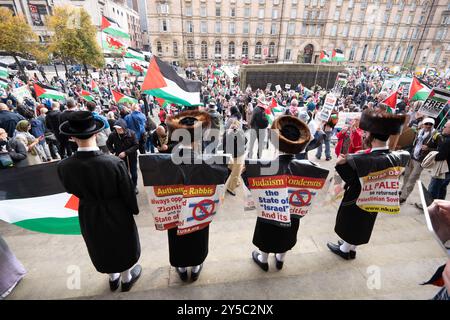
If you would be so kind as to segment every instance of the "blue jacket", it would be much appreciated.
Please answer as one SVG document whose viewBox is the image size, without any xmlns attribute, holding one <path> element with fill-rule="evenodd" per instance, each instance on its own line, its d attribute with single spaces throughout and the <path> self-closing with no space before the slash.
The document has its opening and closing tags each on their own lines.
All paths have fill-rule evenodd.
<svg viewBox="0 0 450 320">
<path fill-rule="evenodd" d="M 105 117 L 100 115 L 96 112 L 92 112 L 92 114 L 95 120 L 96 119 L 101 120 L 104 124 L 105 125 L 104 129 L 106 129 L 110 128 L 109 124 L 106 118 Z"/>
<path fill-rule="evenodd" d="M 137 140 L 139 141 L 140 140 L 142 135 L 145 131 L 146 118 L 145 115 L 138 111 L 133 111 L 132 113 L 128 115 L 124 118 L 127 124 L 128 128 L 135 132 Z"/>
<path fill-rule="evenodd" d="M 24 117 L 17 113 L 12 112 L 5 110 L 1 111 L 0 112 L 0 128 L 3 128 L 7 132 L 9 137 L 13 137 L 16 126 L 18 122 L 25 119 Z"/>
<path fill-rule="evenodd" d="M 38 138 L 45 135 L 45 126 L 44 122 L 42 118 L 41 119 L 37 118 L 34 118 L 30 120 L 31 128 L 30 132 L 34 137 Z M 38 143 L 42 145 L 45 143 L 45 140 L 43 140 Z"/>
</svg>

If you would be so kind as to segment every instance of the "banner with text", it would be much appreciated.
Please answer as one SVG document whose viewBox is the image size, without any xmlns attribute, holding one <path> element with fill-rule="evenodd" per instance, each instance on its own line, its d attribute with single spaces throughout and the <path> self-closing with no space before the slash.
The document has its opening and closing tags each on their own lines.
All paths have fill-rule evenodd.
<svg viewBox="0 0 450 320">
<path fill-rule="evenodd" d="M 442 89 L 437 88 L 433 88 L 428 97 L 418 111 L 420 113 L 424 115 L 429 117 L 436 118 L 450 100 L 450 91 Z"/>
</svg>

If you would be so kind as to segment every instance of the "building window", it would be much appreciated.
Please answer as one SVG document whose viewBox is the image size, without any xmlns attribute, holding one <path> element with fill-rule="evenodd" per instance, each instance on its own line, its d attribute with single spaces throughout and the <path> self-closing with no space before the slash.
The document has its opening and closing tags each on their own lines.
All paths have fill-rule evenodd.
<svg viewBox="0 0 450 320">
<path fill-rule="evenodd" d="M 398 47 L 397 51 L 396 52 L 395 58 L 394 59 L 394 63 L 398 63 L 401 57 L 402 49 L 402 47 Z"/>
<path fill-rule="evenodd" d="M 414 30 L 413 28 L 412 39 L 417 39 L 419 32 L 419 28 L 415 28 Z"/>
<path fill-rule="evenodd" d="M 337 0 L 336 2 L 336 6 L 342 6 L 343 0 Z"/>
<path fill-rule="evenodd" d="M 163 19 L 161 22 L 161 31 L 163 32 L 167 32 L 168 30 L 168 23 L 166 19 Z"/>
<path fill-rule="evenodd" d="M 264 8 L 260 8 L 258 12 L 258 17 L 259 19 L 263 19 L 265 15 L 265 10 Z"/>
<path fill-rule="evenodd" d="M 320 5 L 321 7 L 325 6 L 326 0 L 320 0 Z"/>
<path fill-rule="evenodd" d="M 347 22 L 349 22 L 351 19 L 352 13 L 353 12 L 349 11 L 346 13 L 345 20 Z"/>
<path fill-rule="evenodd" d="M 305 7 L 310 5 L 310 0 L 304 0 L 305 5 L 304 3 Z"/>
<path fill-rule="evenodd" d="M 279 5 L 279 1 L 281 0 L 273 0 L 273 4 L 275 5 Z"/>
<path fill-rule="evenodd" d="M 350 0 L 348 4 L 348 8 L 351 9 L 354 7 L 354 0 Z"/>
<path fill-rule="evenodd" d="M 229 58 L 234 58 L 235 56 L 235 44 L 234 42 L 230 42 L 229 45 L 228 50 L 228 54 Z"/>
<path fill-rule="evenodd" d="M 411 4 L 410 11 L 415 11 L 417 6 L 416 2 L 417 1 L 413 0 Z"/>
<path fill-rule="evenodd" d="M 303 14 L 303 18 L 304 20 L 308 20 L 309 16 L 309 11 L 307 10 L 305 10 Z"/>
<path fill-rule="evenodd" d="M 231 34 L 235 34 L 235 24 L 234 22 L 230 22 L 229 27 L 229 33 Z"/>
<path fill-rule="evenodd" d="M 295 31 L 295 22 L 290 22 L 288 25 L 288 35 L 294 35 Z"/>
<path fill-rule="evenodd" d="M 220 21 L 216 21 L 215 26 L 215 32 L 217 33 L 221 33 L 221 23 Z"/>
<path fill-rule="evenodd" d="M 206 6 L 201 6 L 200 9 L 200 16 L 202 17 L 206 17 L 207 15 L 207 11 Z"/>
<path fill-rule="evenodd" d="M 249 22 L 244 22 L 243 25 L 243 34 L 248 34 L 249 32 Z"/>
<path fill-rule="evenodd" d="M 392 9 L 393 1 L 391 0 L 387 0 L 386 5 L 386 9 Z"/>
<path fill-rule="evenodd" d="M 398 28 L 396 27 L 392 27 L 390 34 L 390 38 L 393 39 L 397 38 L 396 37 Z"/>
<path fill-rule="evenodd" d="M 321 25 L 317 25 L 316 34 L 317 37 L 321 36 L 322 28 L 322 26 Z"/>
<path fill-rule="evenodd" d="M 289 60 L 287 61 L 291 60 L 291 49 L 286 49 L 285 52 L 285 60 Z"/>
<path fill-rule="evenodd" d="M 273 9 L 272 12 L 272 19 L 278 19 L 278 9 Z"/>
<path fill-rule="evenodd" d="M 373 26 L 369 26 L 368 28 L 367 35 L 368 38 L 372 38 L 373 36 L 374 31 L 374 27 Z"/>
<path fill-rule="evenodd" d="M 249 18 L 250 16 L 250 7 L 245 7 L 244 10 L 244 16 L 245 18 Z"/>
<path fill-rule="evenodd" d="M 205 21 L 201 21 L 200 25 L 201 27 L 201 33 L 207 33 L 207 22 Z"/>
<path fill-rule="evenodd" d="M 162 45 L 160 41 L 158 41 L 157 44 L 157 52 L 161 54 L 162 54 Z"/>
<path fill-rule="evenodd" d="M 215 44 L 215 57 L 220 57 L 221 55 L 221 43 L 218 41 L 216 41 Z"/>
<path fill-rule="evenodd" d="M 307 25 L 304 23 L 302 24 L 301 35 L 306 36 L 307 34 Z"/>
<path fill-rule="evenodd" d="M 244 56 L 248 56 L 248 42 L 244 41 L 246 42 L 243 42 L 242 47 L 242 55 Z"/>
<path fill-rule="evenodd" d="M 299 0 L 292 0 L 292 5 L 297 5 L 298 1 Z"/>
<path fill-rule="evenodd" d="M 259 4 L 264 5 L 266 1 L 264 0 L 259 0 Z"/>
<path fill-rule="evenodd" d="M 187 44 L 187 56 L 189 60 L 193 60 L 194 58 L 194 46 L 192 41 L 188 41 Z"/>
<path fill-rule="evenodd" d="M 164 14 L 168 14 L 169 12 L 169 7 L 167 3 L 161 3 L 159 6 L 159 13 Z"/>
<path fill-rule="evenodd" d="M 264 27 L 263 29 L 264 25 L 263 23 L 258 23 L 256 33 L 258 35 L 262 35 L 263 33 Z"/>
<path fill-rule="evenodd" d="M 405 58 L 407 64 L 408 63 L 409 63 L 412 57 L 411 58 L 413 50 L 413 46 L 408 46 Z"/>
<path fill-rule="evenodd" d="M 407 28 L 403 28 L 403 31 L 401 39 L 405 40 L 406 39 L 407 39 L 409 31 L 409 29 Z"/>
<path fill-rule="evenodd" d="M 367 0 L 362 0 L 361 3 L 361 9 L 363 9 L 367 8 Z"/>
<path fill-rule="evenodd" d="M 318 0 L 312 0 L 311 5 L 313 6 L 317 6 L 318 2 Z"/>
<path fill-rule="evenodd" d="M 178 57 L 178 46 L 176 41 L 174 41 L 173 44 L 173 55 L 174 57 Z"/>
<path fill-rule="evenodd" d="M 347 37 L 349 32 L 349 25 L 344 25 L 343 31 L 342 32 L 342 36 Z"/>
<path fill-rule="evenodd" d="M 380 45 L 376 45 L 373 53 L 372 62 L 376 62 L 378 58 L 380 47 Z"/>
<path fill-rule="evenodd" d="M 337 25 L 332 25 L 331 32 L 330 36 L 331 35 L 332 36 L 336 36 L 337 34 Z"/>
<path fill-rule="evenodd" d="M 444 39 L 447 32 L 447 28 L 439 28 L 436 33 L 436 40 L 442 40 Z"/>
<path fill-rule="evenodd" d="M 414 16 L 413 15 L 409 15 L 407 20 L 407 24 L 411 24 L 413 20 Z"/>
<path fill-rule="evenodd" d="M 192 21 L 187 21 L 187 32 L 189 33 L 193 33 L 194 31 L 194 25 Z"/>
<path fill-rule="evenodd" d="M 256 59 L 258 57 L 260 58 L 261 56 L 262 46 L 261 42 L 257 42 L 255 48 L 255 55 Z"/>
<path fill-rule="evenodd" d="M 296 19 L 297 15 L 297 11 L 293 9 L 292 9 L 290 13 L 290 18 L 292 19 Z"/>
<path fill-rule="evenodd" d="M 435 51 L 435 53 L 433 61 L 433 62 L 436 66 L 439 62 L 441 54 L 441 48 L 437 48 Z"/>
<path fill-rule="evenodd" d="M 269 34 L 273 35 L 277 34 L 277 23 L 272 23 L 271 26 L 271 33 Z"/>
<path fill-rule="evenodd" d="M 275 55 L 275 43 L 273 42 L 272 41 L 269 45 L 269 57 L 274 57 Z"/>
<path fill-rule="evenodd" d="M 221 15 L 221 7 L 219 6 L 217 6 L 215 11 L 216 15 L 216 17 L 220 17 Z"/>
<path fill-rule="evenodd" d="M 396 24 L 400 23 L 401 19 L 401 14 L 397 14 L 395 17 L 394 22 Z"/>
<path fill-rule="evenodd" d="M 366 45 L 364 45 L 363 51 L 361 57 L 361 61 L 364 62 L 366 58 L 368 47 L 367 43 Z"/>
<path fill-rule="evenodd" d="M 386 29 L 383 25 L 382 28 L 381 26 L 378 32 L 378 38 L 383 38 L 385 34 Z"/>
<path fill-rule="evenodd" d="M 404 8 L 404 0 L 399 0 L 398 4 L 399 6 L 399 10 L 403 10 Z"/>
<path fill-rule="evenodd" d="M 334 15 L 334 19 L 335 21 L 339 20 L 340 16 L 340 11 L 335 11 Z"/>
<path fill-rule="evenodd" d="M 308 35 L 310 36 L 314 36 L 315 34 L 315 25 L 311 24 L 310 26 L 309 24 L 309 30 Z"/>
<path fill-rule="evenodd" d="M 185 8 L 185 12 L 186 16 L 192 16 L 192 6 L 186 6 Z"/>
<path fill-rule="evenodd" d="M 391 52 L 391 46 L 388 46 L 385 53 L 383 60 L 384 63 L 385 61 L 385 63 L 389 61 L 389 59 Z"/>
<path fill-rule="evenodd" d="M 354 60 L 356 53 L 356 48 L 354 45 L 351 49 L 349 56 L 349 61 L 354 61 Z"/>
<path fill-rule="evenodd" d="M 201 44 L 201 59 L 205 60 L 208 59 L 208 52 L 207 43 L 206 41 L 202 41 Z"/>
</svg>

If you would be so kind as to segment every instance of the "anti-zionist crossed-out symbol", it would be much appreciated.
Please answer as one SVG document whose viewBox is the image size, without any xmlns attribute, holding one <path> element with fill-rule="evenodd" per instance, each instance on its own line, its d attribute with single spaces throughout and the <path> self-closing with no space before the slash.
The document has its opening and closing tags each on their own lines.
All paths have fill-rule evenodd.
<svg viewBox="0 0 450 320">
<path fill-rule="evenodd" d="M 209 217 L 209 216 L 213 214 L 215 207 L 215 205 L 214 201 L 207 199 L 205 199 L 201 201 L 194 207 L 193 212 L 193 218 L 198 221 L 201 221 Z M 199 208 L 203 213 L 204 214 L 203 217 L 198 217 L 196 214 L 196 209 Z M 207 206 L 210 205 L 212 206 L 210 211 L 209 212 L 205 206 Z"/>
<path fill-rule="evenodd" d="M 300 207 L 308 205 L 310 203 L 312 196 L 310 191 L 303 189 L 299 190 L 297 190 L 293 192 L 292 193 L 288 202 L 294 206 L 296 206 Z M 298 200 L 296 201 L 294 201 L 294 197 L 296 196 Z M 306 201 L 303 197 L 303 195 L 306 195 Z"/>
</svg>

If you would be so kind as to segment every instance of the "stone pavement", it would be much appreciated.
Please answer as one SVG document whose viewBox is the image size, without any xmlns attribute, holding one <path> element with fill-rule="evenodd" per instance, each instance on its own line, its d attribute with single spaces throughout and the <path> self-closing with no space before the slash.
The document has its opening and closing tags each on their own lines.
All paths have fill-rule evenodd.
<svg viewBox="0 0 450 320">
<path fill-rule="evenodd" d="M 414 190 L 398 216 L 379 215 L 369 244 L 358 247 L 356 260 L 346 261 L 331 253 L 326 246 L 327 241 L 338 241 L 333 229 L 338 206 L 325 202 L 326 191 L 322 194 L 309 214 L 301 220 L 297 244 L 287 255 L 284 268 L 280 272 L 275 269 L 273 255 L 269 257 L 270 270 L 266 273 L 259 269 L 251 260 L 253 230 L 256 218 L 256 211 L 244 211 L 244 198 L 242 189 L 238 189 L 236 198 L 226 194 L 223 206 L 211 224 L 209 253 L 199 280 L 194 283 L 182 283 L 175 271 L 169 264 L 167 234 L 154 229 L 141 179 L 138 198 L 141 212 L 136 218 L 140 236 L 142 251 L 140 262 L 144 274 L 129 293 L 110 293 L 106 275 L 96 272 L 89 258 L 83 239 L 79 236 L 63 236 L 34 233 L 0 221 L 0 233 L 17 257 L 29 272 L 7 299 L 242 299 L 430 299 L 438 291 L 437 287 L 419 285 L 431 277 L 437 268 L 447 261 L 445 255 L 427 230 L 423 213 L 414 207 L 414 202 L 420 202 L 418 190 Z M 335 166 L 333 161 L 317 161 L 324 167 L 331 169 Z M 427 186 L 430 178 L 429 171 L 424 171 L 421 176 Z M 80 273 L 80 286 L 74 288 L 73 277 Z M 374 271 L 380 275 L 379 283 L 372 281 Z M 314 159 L 314 154 L 310 152 L 310 159 Z"/>
</svg>

